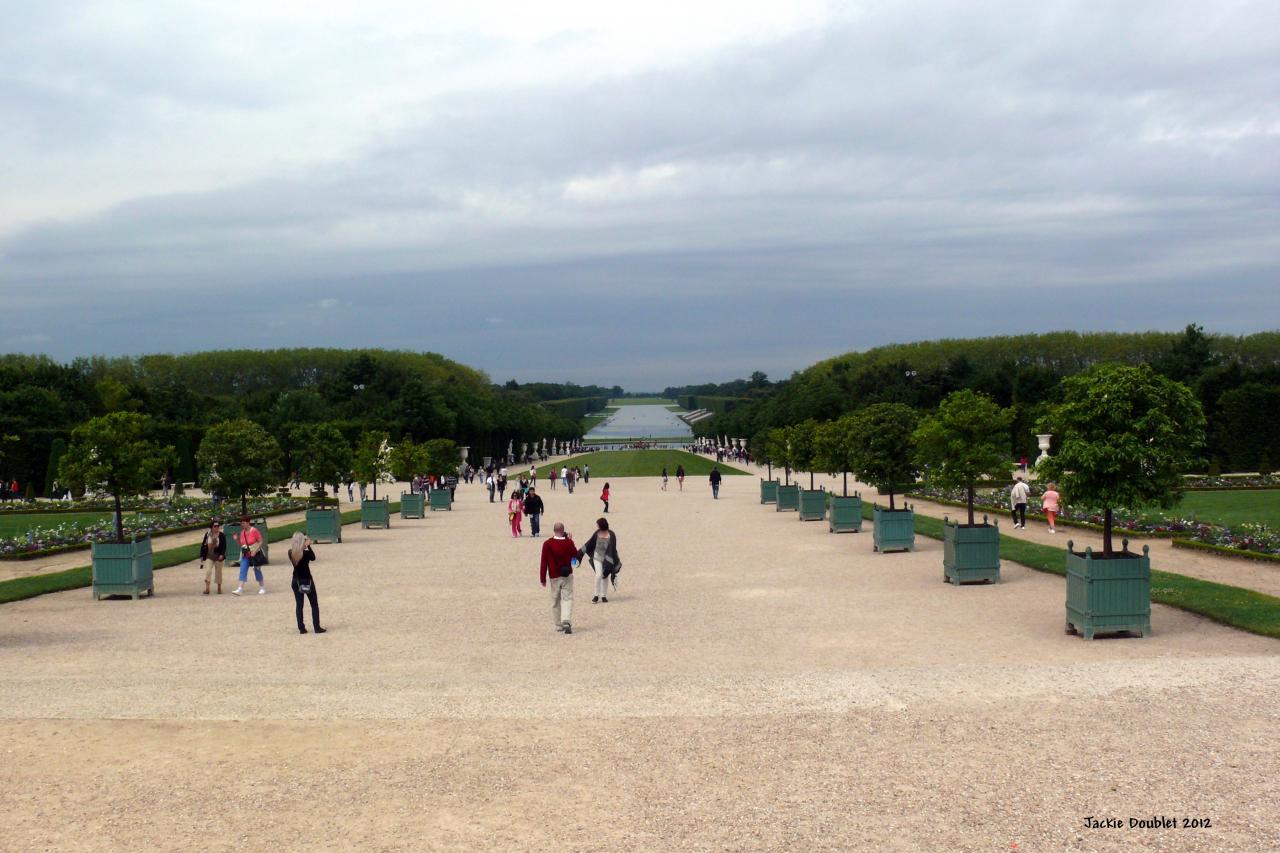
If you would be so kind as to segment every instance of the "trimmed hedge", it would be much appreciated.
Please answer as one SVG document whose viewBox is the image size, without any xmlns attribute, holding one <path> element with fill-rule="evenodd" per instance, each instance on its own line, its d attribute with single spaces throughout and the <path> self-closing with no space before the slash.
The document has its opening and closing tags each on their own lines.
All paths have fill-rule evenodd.
<svg viewBox="0 0 1280 853">
<path fill-rule="evenodd" d="M 1266 562 L 1280 563 L 1280 555 L 1270 554 L 1231 548 L 1210 543 L 1202 542 L 1192 539 L 1177 538 L 1173 543 L 1174 548 L 1183 548 L 1201 550 L 1229 557 Z"/>
<path fill-rule="evenodd" d="M 1176 532 L 1172 531 L 1148 532 L 1131 530 L 1117 526 L 1113 528 L 1113 534 L 1120 534 L 1132 539 L 1181 539 L 1193 535 L 1191 531 Z M 967 509 L 967 503 L 909 492 L 906 497 L 917 500 Z M 1059 516 L 1056 520 L 1056 525 L 1102 532 L 1103 526 L 1087 522 L 1077 521 Z M 1008 517 L 1011 508 L 975 502 L 975 512 L 995 513 L 1003 517 Z M 1036 512 L 1028 508 L 1026 516 L 1047 523 L 1047 519 L 1042 513 Z"/>
</svg>

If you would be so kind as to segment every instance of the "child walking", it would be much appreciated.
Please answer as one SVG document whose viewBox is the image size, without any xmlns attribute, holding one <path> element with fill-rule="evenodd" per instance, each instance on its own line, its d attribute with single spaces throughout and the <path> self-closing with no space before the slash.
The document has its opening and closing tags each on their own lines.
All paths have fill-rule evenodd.
<svg viewBox="0 0 1280 853">
<path fill-rule="evenodd" d="M 604 509 L 603 508 L 604 513 L 609 513 L 610 487 L 607 481 L 604 485 L 600 498 L 603 503 Z"/>
</svg>

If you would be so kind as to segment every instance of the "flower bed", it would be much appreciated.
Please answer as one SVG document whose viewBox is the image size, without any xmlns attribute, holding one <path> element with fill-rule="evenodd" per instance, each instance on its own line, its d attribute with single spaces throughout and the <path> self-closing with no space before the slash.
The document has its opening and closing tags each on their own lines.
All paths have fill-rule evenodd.
<svg viewBox="0 0 1280 853">
<path fill-rule="evenodd" d="M 1275 531 L 1262 524 L 1245 524 L 1231 527 L 1203 524 L 1198 525 L 1187 541 L 1199 545 L 1207 546 L 1212 550 L 1221 552 L 1244 553 L 1280 560 L 1280 531 Z"/>
<path fill-rule="evenodd" d="M 1195 475 L 1184 478 L 1185 488 L 1189 490 L 1222 490 L 1231 489 L 1254 490 L 1280 489 L 1280 478 L 1275 475 L 1260 476 L 1256 475 L 1234 476 L 1219 476 Z"/>
<path fill-rule="evenodd" d="M 1118 508 L 1113 511 L 1113 531 L 1136 536 L 1167 538 L 1190 536 L 1201 524 L 1195 521 L 1180 519 L 1148 519 L 1127 508 Z M 1071 505 L 1068 509 L 1069 516 L 1058 515 L 1056 524 L 1063 526 L 1100 530 L 1103 526 L 1104 518 L 1102 510 Z M 965 493 L 963 489 L 945 490 L 934 488 L 917 488 L 910 493 L 910 497 L 958 507 L 967 506 Z M 978 492 L 975 501 L 975 510 L 1007 514 L 1010 510 L 1006 494 L 1001 494 L 999 502 L 993 501 L 990 492 Z M 1027 515 L 1045 521 L 1044 515 L 1029 504 Z M 1031 486 L 1033 500 L 1043 493 L 1043 488 Z"/>
<path fill-rule="evenodd" d="M 0 559 L 27 559 L 86 549 L 94 542 L 110 542 L 115 540 L 114 519 L 109 518 L 93 523 L 68 523 L 32 530 L 29 537 L 0 539 Z M 205 500 L 192 500 L 171 509 L 161 510 L 150 504 L 133 505 L 133 514 L 123 517 L 123 527 L 126 538 L 144 535 L 156 536 L 200 529 L 208 525 L 215 518 L 225 521 L 240 516 L 238 503 L 226 502 L 219 509 Z M 248 513 L 254 516 L 271 516 L 307 509 L 306 499 L 273 497 L 253 499 L 248 502 Z"/>
</svg>

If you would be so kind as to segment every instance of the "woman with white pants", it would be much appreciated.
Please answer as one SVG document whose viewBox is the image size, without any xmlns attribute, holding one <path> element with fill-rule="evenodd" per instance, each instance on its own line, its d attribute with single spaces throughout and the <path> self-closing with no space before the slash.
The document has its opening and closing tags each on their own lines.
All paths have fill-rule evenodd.
<svg viewBox="0 0 1280 853">
<path fill-rule="evenodd" d="M 577 553 L 580 560 L 584 555 L 590 560 L 596 577 L 595 592 L 592 602 L 607 603 L 608 584 L 612 578 L 616 589 L 616 575 L 622 566 L 617 550 L 616 534 L 611 531 L 607 519 L 602 517 L 597 520 L 598 531 L 588 539 Z"/>
</svg>

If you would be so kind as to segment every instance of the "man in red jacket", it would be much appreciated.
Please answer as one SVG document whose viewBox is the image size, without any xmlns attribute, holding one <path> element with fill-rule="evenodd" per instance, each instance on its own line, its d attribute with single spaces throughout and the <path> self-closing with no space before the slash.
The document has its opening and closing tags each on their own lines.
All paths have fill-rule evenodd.
<svg viewBox="0 0 1280 853">
<path fill-rule="evenodd" d="M 573 562 L 576 557 L 577 549 L 571 537 L 566 533 L 563 523 L 557 522 L 553 528 L 553 537 L 544 542 L 541 553 L 540 566 L 540 582 L 545 587 L 550 583 L 552 615 L 556 630 L 571 635 L 571 618 L 573 591 Z"/>
</svg>

